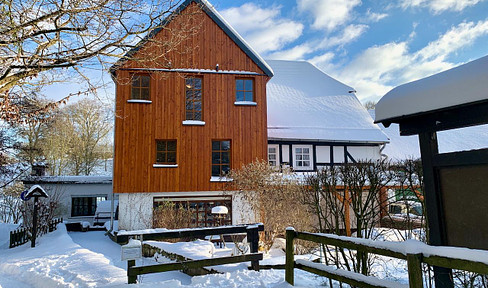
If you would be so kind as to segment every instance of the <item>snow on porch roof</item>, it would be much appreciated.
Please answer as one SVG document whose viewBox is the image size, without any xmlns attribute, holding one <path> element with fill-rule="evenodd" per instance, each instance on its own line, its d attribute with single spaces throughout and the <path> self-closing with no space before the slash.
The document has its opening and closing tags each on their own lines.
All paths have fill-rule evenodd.
<svg viewBox="0 0 488 288">
<path fill-rule="evenodd" d="M 330 142 L 383 143 L 388 142 L 388 138 L 373 121 L 369 114 L 354 94 L 354 89 L 340 82 L 329 76 L 310 63 L 302 61 L 267 60 L 276 75 L 267 83 L 268 139 L 301 140 Z"/>
<path fill-rule="evenodd" d="M 488 100 L 488 56 L 486 56 L 465 64 L 431 76 L 396 87 L 382 97 L 376 105 L 376 115 L 375 122 L 395 122 L 403 118 L 428 112 Z"/>
</svg>

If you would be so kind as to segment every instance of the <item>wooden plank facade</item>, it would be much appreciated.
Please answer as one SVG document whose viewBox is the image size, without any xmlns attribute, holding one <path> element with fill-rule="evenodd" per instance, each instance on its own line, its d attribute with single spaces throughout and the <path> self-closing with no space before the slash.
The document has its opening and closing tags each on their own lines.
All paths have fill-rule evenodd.
<svg viewBox="0 0 488 288">
<path fill-rule="evenodd" d="M 225 186 L 223 182 L 211 182 L 212 148 L 212 140 L 231 140 L 231 168 L 237 168 L 256 159 L 267 159 L 266 83 L 270 79 L 270 75 L 264 71 L 215 21 L 208 13 L 203 12 L 200 1 L 186 1 L 185 7 L 154 36 L 152 40 L 141 47 L 133 54 L 134 58 L 143 59 L 147 56 L 148 61 L 127 61 L 113 70 L 116 86 L 115 150 L 114 155 L 113 188 L 114 193 L 172 192 L 187 191 L 222 191 Z M 185 125 L 185 80 L 188 76 L 202 78 L 202 121 L 196 125 Z M 171 167 L 152 167 L 156 162 L 156 140 L 177 140 L 176 164 Z M 131 80 L 134 75 L 150 75 L 149 101 L 131 102 Z M 236 104 L 236 79 L 254 79 L 254 103 Z M 171 33 L 189 23 L 198 29 L 189 34 L 171 51 L 165 53 L 161 45 L 154 44 L 171 38 Z M 165 56 L 157 59 L 153 56 L 164 52 Z M 191 17 L 190 21 L 184 17 Z"/>
</svg>

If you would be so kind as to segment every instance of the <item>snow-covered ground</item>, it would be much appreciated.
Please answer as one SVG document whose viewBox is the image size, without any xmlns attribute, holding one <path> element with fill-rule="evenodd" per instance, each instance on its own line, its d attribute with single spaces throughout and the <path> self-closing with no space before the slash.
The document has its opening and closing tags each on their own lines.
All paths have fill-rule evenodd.
<svg viewBox="0 0 488 288">
<path fill-rule="evenodd" d="M 277 269 L 273 270 L 251 271 L 247 269 L 248 263 L 243 263 L 215 266 L 211 268 L 224 273 L 192 277 L 178 271 L 151 274 L 139 276 L 137 284 L 127 285 L 126 262 L 121 260 L 121 247 L 108 238 L 103 231 L 77 232 L 67 232 L 64 224 L 59 225 L 57 230 L 39 238 L 35 248 L 31 248 L 30 243 L 8 250 L 8 233 L 16 225 L 0 224 L 0 288 L 49 287 L 215 287 L 292 287 L 284 281 L 284 270 Z M 381 242 L 374 242 L 375 247 L 381 247 L 404 254 L 409 253 L 422 253 L 426 255 L 438 255 L 479 262 L 488 263 L 488 252 L 463 248 L 447 247 L 432 247 L 415 240 L 409 240 L 403 243 Z M 207 241 L 197 240 L 192 242 L 171 243 L 150 241 L 145 242 L 163 249 L 168 252 L 180 254 L 192 259 L 226 256 L 231 253 L 233 244 L 229 243 L 226 248 L 218 248 Z M 373 275 L 380 278 L 395 281 L 395 286 L 402 287 L 408 284 L 406 261 L 376 256 L 372 268 Z M 329 285 L 327 279 L 301 270 L 295 269 L 295 287 L 321 287 Z M 396 241 L 408 238 L 418 238 L 418 235 L 410 235 L 406 232 L 401 235 L 399 230 L 379 229 L 375 230 L 381 240 Z M 285 260 L 282 250 L 277 249 L 263 257 L 262 265 L 283 264 Z M 149 265 L 172 260 L 160 256 L 137 260 L 136 265 Z M 313 264 L 309 261 L 315 259 L 314 255 L 295 256 L 295 260 L 322 267 L 322 264 Z M 372 240 L 355 238 L 354 242 L 372 245 Z"/>
<path fill-rule="evenodd" d="M 248 270 L 238 265 L 227 273 L 192 277 L 177 271 L 144 275 L 139 278 L 140 283 L 133 285 L 127 285 L 126 262 L 121 261 L 121 251 L 120 246 L 114 243 L 101 231 L 79 232 L 67 232 L 64 225 L 59 225 L 57 230 L 39 238 L 35 248 L 30 248 L 30 242 L 16 248 L 0 247 L 0 287 L 13 287 L 17 288 L 34 287 L 156 287 L 290 287 L 284 280 L 284 270 L 265 270 L 258 272 Z M 296 287 L 315 287 L 322 286 L 326 279 L 297 269 L 295 275 Z M 155 260 L 151 258 L 145 258 L 137 261 L 137 265 L 155 264 Z M 0 243 L 8 241 L 8 233 L 0 233 Z M 11 229 L 0 224 L 0 231 Z"/>
</svg>

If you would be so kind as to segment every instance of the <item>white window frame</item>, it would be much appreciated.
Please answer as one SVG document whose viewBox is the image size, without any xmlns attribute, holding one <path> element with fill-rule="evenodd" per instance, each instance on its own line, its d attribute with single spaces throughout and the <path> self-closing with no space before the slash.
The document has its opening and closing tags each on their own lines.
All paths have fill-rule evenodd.
<svg viewBox="0 0 488 288">
<path fill-rule="evenodd" d="M 293 169 L 299 171 L 305 171 L 312 170 L 314 169 L 313 156 L 313 146 L 311 145 L 293 145 L 292 147 L 293 165 Z M 305 156 L 305 155 L 302 151 L 301 155 L 297 155 L 297 149 L 309 149 L 308 158 L 309 159 L 297 159 L 297 156 Z M 299 166 L 297 165 L 297 161 L 309 161 L 310 166 Z"/>
<path fill-rule="evenodd" d="M 280 157 L 279 145 L 277 144 L 269 144 L 268 147 L 268 163 L 269 163 L 273 160 L 270 159 L 270 154 L 269 149 L 272 148 L 276 149 L 274 154 L 276 158 L 273 161 L 277 162 L 276 163 L 276 165 L 272 165 L 270 164 L 272 167 L 276 167 L 279 168 L 281 164 Z"/>
</svg>

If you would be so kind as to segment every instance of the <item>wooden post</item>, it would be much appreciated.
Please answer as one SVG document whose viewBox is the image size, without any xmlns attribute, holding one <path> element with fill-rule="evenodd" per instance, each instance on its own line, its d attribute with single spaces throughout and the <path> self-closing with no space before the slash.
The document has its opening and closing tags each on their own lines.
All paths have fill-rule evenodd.
<svg viewBox="0 0 488 288">
<path fill-rule="evenodd" d="M 256 225 L 251 225 L 253 226 L 249 226 L 246 228 L 247 232 L 247 239 L 250 244 L 250 252 L 253 253 L 257 253 L 258 251 L 259 239 L 258 226 Z M 256 271 L 259 271 L 259 261 L 255 260 L 256 261 L 251 261 L 251 268 Z"/>
<path fill-rule="evenodd" d="M 296 233 L 294 228 L 289 226 L 286 230 L 286 252 L 285 273 L 285 281 L 291 285 L 294 285 L 294 240 Z"/>
<path fill-rule="evenodd" d="M 127 277 L 128 275 L 128 284 L 136 284 L 137 282 L 137 275 L 134 276 L 130 275 L 130 268 L 135 266 L 135 260 L 128 260 Z"/>
<path fill-rule="evenodd" d="M 427 213 L 427 222 L 429 227 L 428 234 L 428 244 L 435 246 L 446 246 L 448 245 L 444 218 L 443 213 L 441 194 L 441 190 L 438 183 L 437 174 L 434 164 L 434 156 L 438 154 L 438 145 L 436 132 L 423 132 L 419 134 L 419 141 L 422 158 L 422 164 L 424 179 L 424 196 Z M 434 266 L 434 276 L 436 287 L 450 288 L 454 288 L 452 270 L 444 267 Z"/>
<path fill-rule="evenodd" d="M 37 231 L 37 222 L 38 204 L 38 198 L 40 197 L 35 196 L 34 199 L 33 219 L 32 228 L 31 243 L 31 247 L 34 248 L 35 246 L 36 237 Z"/>
<path fill-rule="evenodd" d="M 409 274 L 409 288 L 423 288 L 422 267 L 422 254 L 407 254 L 408 276 Z"/>
</svg>

